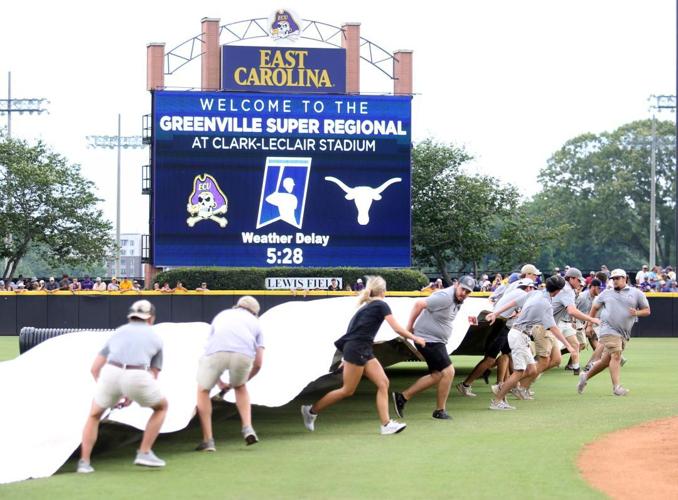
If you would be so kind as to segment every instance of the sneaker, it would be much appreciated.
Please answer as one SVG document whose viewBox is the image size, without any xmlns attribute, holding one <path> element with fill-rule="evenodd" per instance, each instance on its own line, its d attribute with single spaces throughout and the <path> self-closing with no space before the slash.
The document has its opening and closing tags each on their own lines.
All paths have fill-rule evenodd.
<svg viewBox="0 0 678 500">
<path fill-rule="evenodd" d="M 85 461 L 81 458 L 78 462 L 76 472 L 85 474 L 94 472 L 95 470 L 91 465 L 90 463 Z"/>
<path fill-rule="evenodd" d="M 492 399 L 489 408 L 491 410 L 497 410 L 501 411 L 510 410 L 515 410 L 516 408 L 508 404 L 506 401 L 502 400 L 498 401 Z"/>
<path fill-rule="evenodd" d="M 523 399 L 526 400 L 534 400 L 534 396 L 531 392 L 530 390 L 521 387 L 520 390 L 521 394 L 523 395 Z"/>
<path fill-rule="evenodd" d="M 404 407 L 407 402 L 405 398 L 402 393 L 396 392 L 392 392 L 392 398 L 396 415 L 400 418 L 404 418 Z"/>
<path fill-rule="evenodd" d="M 525 400 L 529 398 L 529 395 L 526 395 L 523 391 L 522 387 L 515 387 L 510 390 L 510 392 L 516 399 Z"/>
<path fill-rule="evenodd" d="M 613 393 L 616 396 L 626 396 L 629 392 L 629 390 L 625 388 L 620 385 L 619 385 L 614 388 Z"/>
<path fill-rule="evenodd" d="M 314 431 L 314 423 L 318 415 L 311 412 L 312 405 L 301 405 L 301 412 L 303 419 L 305 427 L 310 431 Z"/>
<path fill-rule="evenodd" d="M 246 432 L 243 432 L 244 439 L 246 443 L 247 447 L 248 446 L 255 444 L 259 441 L 258 437 L 253 429 L 251 429 Z"/>
<path fill-rule="evenodd" d="M 579 381 L 577 385 L 577 393 L 582 394 L 587 384 L 587 374 L 588 373 L 584 372 L 579 374 Z"/>
<path fill-rule="evenodd" d="M 443 409 L 437 409 L 433 412 L 432 417 L 435 419 L 440 419 L 445 420 L 452 419 L 452 417 Z"/>
<path fill-rule="evenodd" d="M 564 370 L 569 371 L 571 371 L 575 369 L 571 366 L 573 365 L 567 364 L 564 368 Z"/>
<path fill-rule="evenodd" d="M 581 371 L 579 367 L 577 368 L 573 368 L 573 375 L 577 376 L 580 375 Z"/>
<path fill-rule="evenodd" d="M 486 369 L 482 375 L 482 377 L 486 385 L 489 385 L 489 377 L 491 373 L 491 370 L 488 369 L 487 371 Z"/>
<path fill-rule="evenodd" d="M 213 438 L 207 440 L 200 443 L 195 449 L 195 451 L 203 451 L 214 452 L 216 451 L 215 442 Z"/>
<path fill-rule="evenodd" d="M 139 452 L 138 450 L 134 463 L 136 465 L 151 467 L 165 467 L 166 463 L 155 455 L 152 450 L 146 453 Z"/>
<path fill-rule="evenodd" d="M 460 394 L 467 397 L 476 397 L 476 394 L 472 392 L 472 388 L 471 386 L 467 386 L 462 382 L 456 385 L 456 387 Z"/>
<path fill-rule="evenodd" d="M 498 395 L 499 392 L 502 384 L 501 383 L 499 384 L 495 384 L 491 386 L 491 391 L 492 389 L 493 394 Z"/>
<path fill-rule="evenodd" d="M 387 435 L 399 433 L 405 429 L 407 425 L 405 423 L 397 422 L 393 420 L 389 420 L 387 424 L 381 426 L 380 431 L 382 435 Z"/>
<path fill-rule="evenodd" d="M 535 395 L 535 391 L 534 391 L 530 389 L 525 390 L 530 397 L 530 399 L 534 399 Z"/>
</svg>

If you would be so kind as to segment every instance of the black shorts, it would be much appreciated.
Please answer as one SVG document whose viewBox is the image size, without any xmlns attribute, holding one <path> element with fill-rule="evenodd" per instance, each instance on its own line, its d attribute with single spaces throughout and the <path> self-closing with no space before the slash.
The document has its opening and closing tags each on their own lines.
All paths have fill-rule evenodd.
<svg viewBox="0 0 678 500">
<path fill-rule="evenodd" d="M 363 366 L 370 360 L 374 358 L 372 342 L 358 341 L 346 341 L 342 347 L 342 358 L 346 361 L 359 366 Z"/>
<path fill-rule="evenodd" d="M 506 354 L 510 354 L 511 351 L 509 346 L 507 337 L 510 329 L 506 326 L 506 322 L 498 318 L 492 326 L 492 329 L 488 335 L 485 344 L 485 348 L 484 357 L 497 358 L 499 353 Z"/>
<path fill-rule="evenodd" d="M 417 350 L 422 354 L 428 366 L 429 372 L 442 371 L 452 364 L 446 349 L 446 344 L 439 342 L 433 343 L 427 342 L 423 348 L 417 344 L 416 345 Z"/>
</svg>

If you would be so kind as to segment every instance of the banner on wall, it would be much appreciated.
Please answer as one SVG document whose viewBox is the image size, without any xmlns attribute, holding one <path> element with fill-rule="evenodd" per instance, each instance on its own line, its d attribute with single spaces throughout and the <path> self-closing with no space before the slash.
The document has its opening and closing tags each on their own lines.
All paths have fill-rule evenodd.
<svg viewBox="0 0 678 500">
<path fill-rule="evenodd" d="M 327 266 L 406 267 L 410 265 L 410 128 L 411 96 L 349 96 L 156 91 L 153 100 L 153 258 L 155 266 Z"/>
</svg>

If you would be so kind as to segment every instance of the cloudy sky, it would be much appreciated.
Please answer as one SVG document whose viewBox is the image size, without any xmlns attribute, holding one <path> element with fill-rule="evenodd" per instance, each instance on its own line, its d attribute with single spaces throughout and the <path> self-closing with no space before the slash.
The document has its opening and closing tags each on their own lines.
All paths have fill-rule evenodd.
<svg viewBox="0 0 678 500">
<path fill-rule="evenodd" d="M 345 22 L 361 22 L 361 36 L 388 50 L 409 49 L 414 51 L 413 137 L 416 142 L 428 137 L 465 146 L 475 158 L 470 170 L 492 175 L 517 186 L 525 197 L 538 191 L 537 174 L 552 153 L 567 140 L 582 133 L 610 131 L 630 121 L 649 117 L 649 95 L 676 93 L 676 4 L 669 0 L 493 0 L 433 2 L 372 2 L 345 0 L 335 3 L 302 0 L 286 4 L 271 1 L 239 2 L 196 0 L 180 3 L 121 0 L 115 3 L 26 1 L 3 4 L 0 34 L 0 98 L 7 98 L 7 72 L 12 71 L 12 98 L 44 97 L 50 100 L 48 116 L 13 116 L 12 135 L 32 141 L 39 138 L 81 166 L 85 175 L 96 183 L 107 217 L 115 219 L 116 154 L 112 151 L 87 149 L 86 135 L 115 135 L 118 113 L 122 114 L 123 135 L 141 135 L 141 115 L 150 112 L 150 96 L 146 91 L 146 43 L 163 41 L 169 49 L 199 33 L 201 17 L 219 18 L 223 24 L 244 19 L 267 17 L 277 8 L 293 8 L 300 17 L 339 26 Z M 141 193 L 141 165 L 148 162 L 147 150 L 122 152 L 122 232 L 148 233 L 148 201 Z M 165 80 L 167 86 L 200 86 L 198 59 Z M 363 63 L 363 90 L 389 93 L 393 82 Z M 3 115 L 0 126 L 7 125 Z"/>
</svg>

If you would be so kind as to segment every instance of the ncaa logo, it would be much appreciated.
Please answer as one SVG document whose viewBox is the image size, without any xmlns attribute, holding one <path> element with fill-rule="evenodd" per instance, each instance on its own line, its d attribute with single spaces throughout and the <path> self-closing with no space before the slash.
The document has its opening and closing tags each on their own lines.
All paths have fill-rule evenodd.
<svg viewBox="0 0 678 500">
<path fill-rule="evenodd" d="M 263 180 L 256 228 L 258 229 L 277 221 L 281 220 L 299 229 L 302 228 L 303 220 L 311 162 L 312 158 L 271 157 L 267 157 Z"/>
</svg>

